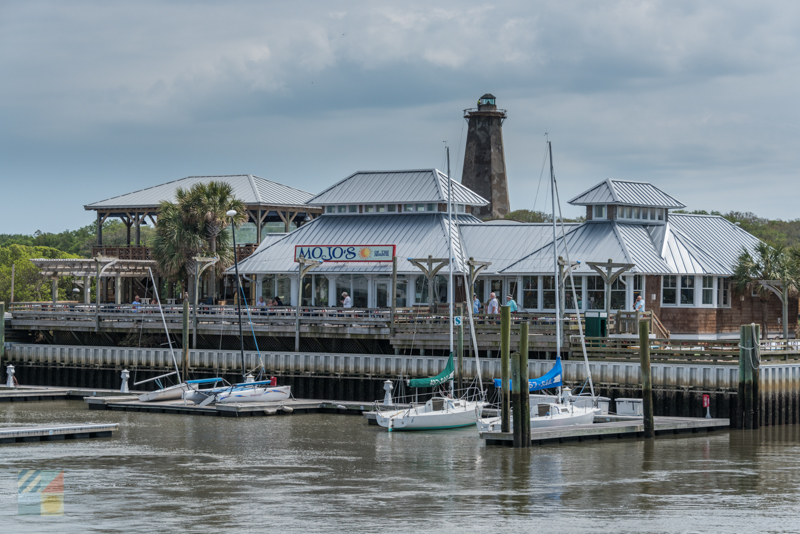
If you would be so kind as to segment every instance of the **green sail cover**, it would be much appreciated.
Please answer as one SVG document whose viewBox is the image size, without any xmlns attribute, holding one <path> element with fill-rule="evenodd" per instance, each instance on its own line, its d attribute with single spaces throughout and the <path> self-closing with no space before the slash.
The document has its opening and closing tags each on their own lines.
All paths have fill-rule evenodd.
<svg viewBox="0 0 800 534">
<path fill-rule="evenodd" d="M 419 379 L 411 379 L 409 382 L 410 387 L 433 387 L 454 379 L 454 367 L 453 356 L 451 352 L 446 366 L 444 370 L 434 377 Z"/>
</svg>

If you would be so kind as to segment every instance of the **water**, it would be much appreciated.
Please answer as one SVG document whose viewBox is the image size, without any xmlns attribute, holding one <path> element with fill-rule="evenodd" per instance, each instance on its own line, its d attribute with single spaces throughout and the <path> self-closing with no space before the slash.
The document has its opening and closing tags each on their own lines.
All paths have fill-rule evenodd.
<svg viewBox="0 0 800 534">
<path fill-rule="evenodd" d="M 118 422 L 121 428 L 112 439 L 0 446 L 0 532 L 200 532 L 217 531 L 386 532 L 773 532 L 800 531 L 800 427 L 775 427 L 754 432 L 720 431 L 705 435 L 660 437 L 654 442 L 626 440 L 543 446 L 525 450 L 483 446 L 474 429 L 417 433 L 389 433 L 354 416 L 301 415 L 236 419 L 91 411 L 81 401 L 4 404 L 0 412 L 0 425 L 84 422 Z M 16 490 L 17 469 L 65 469 L 65 517 L 17 516 Z"/>
</svg>

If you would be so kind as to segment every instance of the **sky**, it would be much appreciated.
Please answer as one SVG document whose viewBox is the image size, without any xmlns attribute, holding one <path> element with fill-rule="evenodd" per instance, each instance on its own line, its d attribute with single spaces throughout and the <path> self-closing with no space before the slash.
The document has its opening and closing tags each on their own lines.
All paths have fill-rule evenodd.
<svg viewBox="0 0 800 534">
<path fill-rule="evenodd" d="M 466 130 L 462 112 L 488 91 L 508 113 L 503 132 L 512 209 L 545 209 L 543 186 L 538 195 L 547 132 L 553 146 L 555 168 L 565 217 L 583 213 L 565 202 L 605 178 L 649 181 L 688 205 L 687 209 L 751 211 L 768 218 L 797 219 L 800 159 L 800 2 L 696 1 L 417 1 L 157 2 L 0 0 L 0 233 L 56 232 L 88 225 L 94 219 L 85 204 L 192 175 L 249 173 L 316 193 L 358 170 L 444 168 L 444 141 L 451 147 L 453 176 L 460 180 Z"/>
</svg>

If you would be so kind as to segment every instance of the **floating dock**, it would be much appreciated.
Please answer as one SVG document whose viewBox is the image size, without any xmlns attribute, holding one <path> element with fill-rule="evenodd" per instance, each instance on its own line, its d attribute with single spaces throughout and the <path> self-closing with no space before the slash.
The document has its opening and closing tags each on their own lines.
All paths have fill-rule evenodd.
<svg viewBox="0 0 800 534">
<path fill-rule="evenodd" d="M 102 395 L 103 396 L 126 395 L 130 395 L 130 393 L 122 393 L 118 390 L 114 390 L 93 388 L 73 388 L 38 386 L 22 386 L 15 388 L 10 388 L 4 387 L 0 388 L 0 402 L 29 402 L 53 400 L 81 400 L 87 397 Z"/>
<path fill-rule="evenodd" d="M 115 397 L 88 397 L 84 399 L 90 409 L 119 411 L 209 416 L 238 417 L 285 415 L 297 413 L 320 413 L 360 415 L 366 411 L 371 411 L 374 407 L 372 403 L 310 399 L 291 399 L 283 401 L 220 404 L 201 407 L 190 402 L 186 403 L 181 399 L 157 402 L 145 402 L 139 401 L 137 396 Z"/>
<path fill-rule="evenodd" d="M 0 444 L 52 441 L 111 437 L 113 431 L 118 430 L 118 424 L 72 424 L 68 425 L 51 425 L 5 428 L 0 428 Z"/>
<path fill-rule="evenodd" d="M 537 428 L 531 428 L 531 438 L 532 444 L 540 445 L 547 443 L 563 443 L 572 441 L 579 442 L 593 440 L 601 440 L 644 437 L 644 425 L 641 417 L 627 416 L 603 415 L 596 416 L 594 424 L 575 425 L 563 427 Z M 655 435 L 707 432 L 719 429 L 730 428 L 730 419 L 685 418 L 677 417 L 655 417 Z M 480 437 L 485 440 L 487 445 L 513 445 L 513 433 L 493 432 L 479 432 Z"/>
</svg>

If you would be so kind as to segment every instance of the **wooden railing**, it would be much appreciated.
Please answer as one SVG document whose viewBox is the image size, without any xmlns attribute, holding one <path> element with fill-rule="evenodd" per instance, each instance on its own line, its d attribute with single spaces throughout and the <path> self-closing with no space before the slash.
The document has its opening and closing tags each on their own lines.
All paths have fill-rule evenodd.
<svg viewBox="0 0 800 534">
<path fill-rule="evenodd" d="M 151 247 L 130 245 L 132 246 L 96 246 L 92 247 L 92 257 L 101 256 L 115 258 L 126 260 L 153 260 L 152 251 Z M 258 247 L 258 244 L 246 244 L 242 245 L 237 245 L 236 249 L 237 259 L 240 261 L 254 254 Z"/>
<path fill-rule="evenodd" d="M 670 338 L 670 332 L 664 326 L 652 311 L 639 312 L 633 311 L 623 311 L 619 310 L 609 316 L 609 333 L 638 335 L 638 323 L 643 321 L 648 323 L 650 332 L 658 338 Z"/>
<path fill-rule="evenodd" d="M 738 339 L 726 340 L 697 340 L 651 339 L 649 343 L 651 361 L 700 361 L 723 362 L 738 362 L 740 349 Z M 605 338 L 586 338 L 587 355 L 593 359 L 607 359 L 638 360 L 640 356 L 639 339 Z M 770 340 L 762 343 L 760 349 L 762 361 L 791 360 L 800 360 L 800 340 Z M 580 340 L 576 335 L 570 340 L 573 352 L 581 353 Z"/>
</svg>

